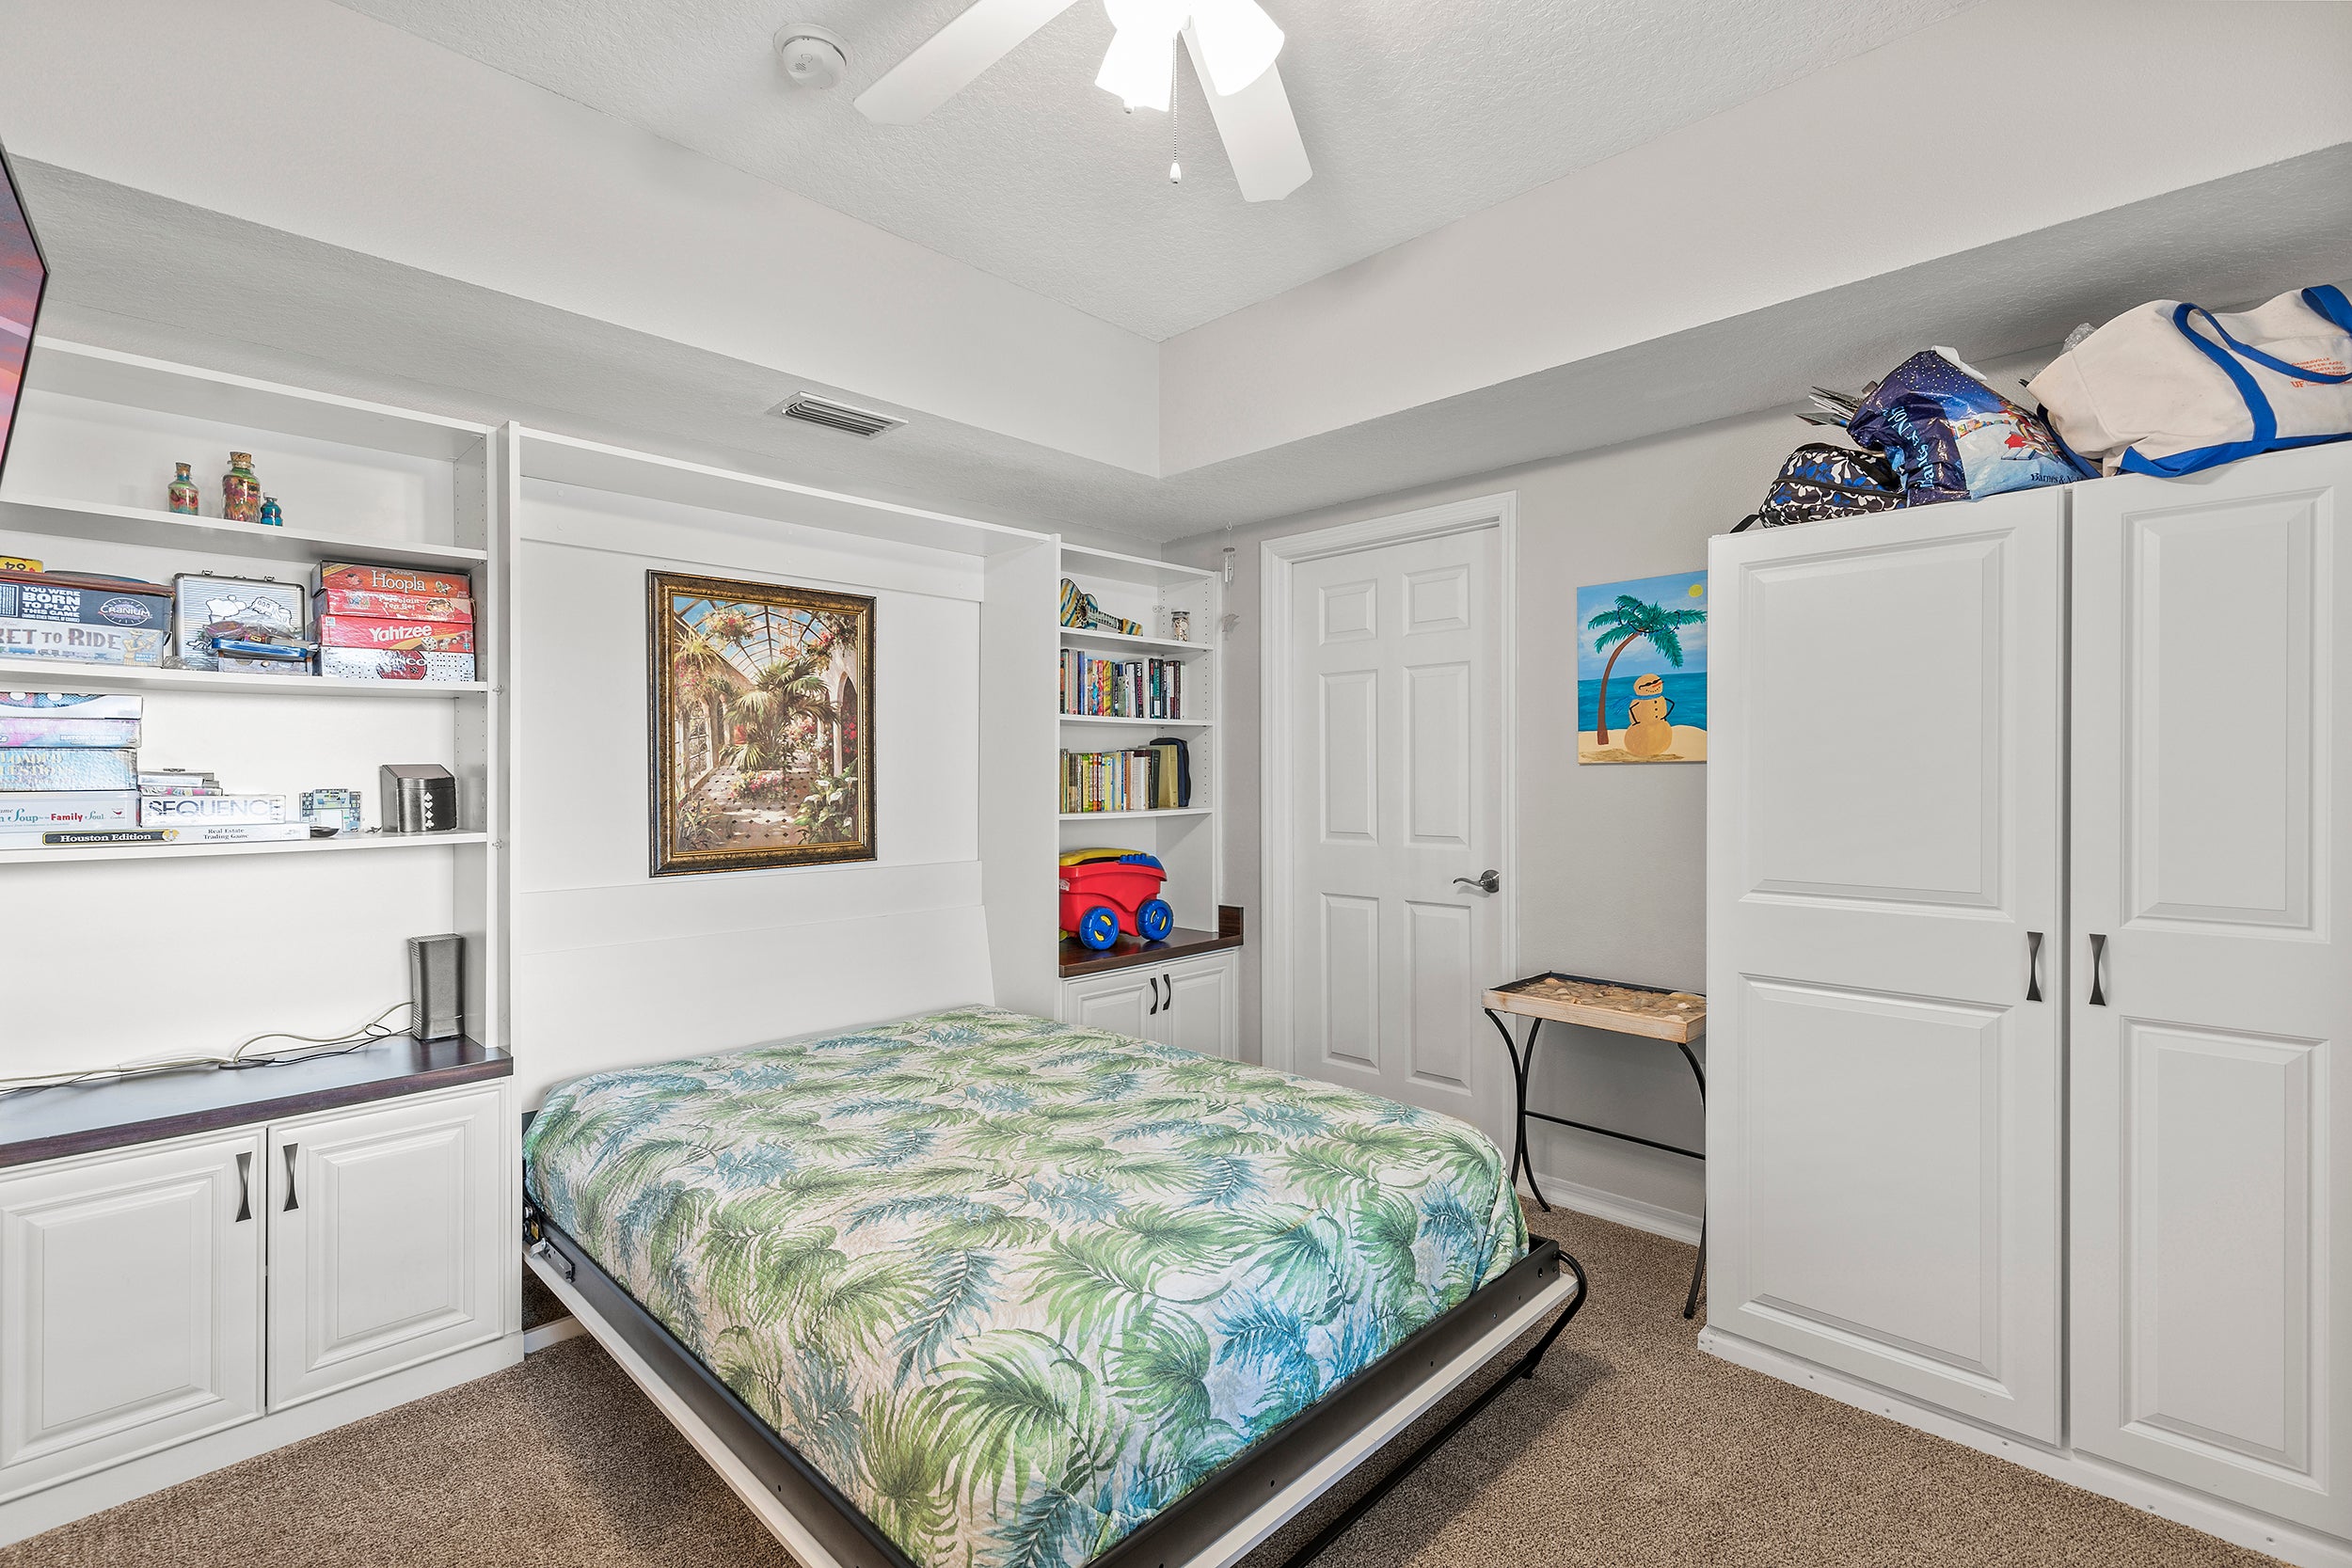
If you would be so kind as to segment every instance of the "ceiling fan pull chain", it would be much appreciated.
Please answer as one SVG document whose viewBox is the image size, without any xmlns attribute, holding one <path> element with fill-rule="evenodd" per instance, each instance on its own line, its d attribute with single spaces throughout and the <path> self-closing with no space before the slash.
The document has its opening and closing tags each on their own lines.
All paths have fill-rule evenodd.
<svg viewBox="0 0 2352 1568">
<path fill-rule="evenodd" d="M 1169 181 L 1171 184 L 1181 184 L 1182 172 L 1178 155 L 1177 125 L 1180 95 L 1176 52 L 1179 47 L 1180 34 L 1177 39 L 1171 39 L 1170 87 L 1168 108 L 1169 112 L 1171 161 L 1169 167 Z"/>
</svg>

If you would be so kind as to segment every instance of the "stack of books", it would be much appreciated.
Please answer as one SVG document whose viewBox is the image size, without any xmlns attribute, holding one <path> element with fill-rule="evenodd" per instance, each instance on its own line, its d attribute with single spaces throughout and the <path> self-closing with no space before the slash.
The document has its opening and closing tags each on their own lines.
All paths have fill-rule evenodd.
<svg viewBox="0 0 2352 1568">
<path fill-rule="evenodd" d="M 88 845 L 251 842 L 307 838 L 310 829 L 301 821 L 287 822 L 284 796 L 228 794 L 211 774 L 140 769 L 137 759 L 144 700 L 135 694 L 0 693 L 0 847 L 71 847 Z"/>
<path fill-rule="evenodd" d="M 1121 812 L 1175 809 L 1188 804 L 1176 744 L 1157 743 L 1148 747 L 1111 752 L 1062 752 L 1061 813 Z"/>
<path fill-rule="evenodd" d="M 1176 721 L 1184 718 L 1183 665 L 1179 659 L 1155 657 L 1115 661 L 1092 656 L 1077 648 L 1062 649 L 1060 703 L 1063 714 Z"/>
</svg>

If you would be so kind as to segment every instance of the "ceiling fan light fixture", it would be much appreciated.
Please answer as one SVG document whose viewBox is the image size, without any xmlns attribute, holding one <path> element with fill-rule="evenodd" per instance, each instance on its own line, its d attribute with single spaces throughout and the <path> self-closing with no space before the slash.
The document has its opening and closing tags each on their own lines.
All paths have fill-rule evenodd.
<svg viewBox="0 0 2352 1568">
<path fill-rule="evenodd" d="M 1128 109 L 1148 108 L 1167 111 L 1172 91 L 1172 36 L 1181 25 L 1185 7 L 1164 0 L 1105 0 L 1105 7 L 1117 29 L 1095 82 L 1097 87 L 1119 97 Z"/>
<path fill-rule="evenodd" d="M 1272 67 L 1285 42 L 1285 34 L 1256 0 L 1191 0 L 1187 8 L 1213 87 L 1221 96 L 1233 96 L 1252 85 Z"/>
</svg>

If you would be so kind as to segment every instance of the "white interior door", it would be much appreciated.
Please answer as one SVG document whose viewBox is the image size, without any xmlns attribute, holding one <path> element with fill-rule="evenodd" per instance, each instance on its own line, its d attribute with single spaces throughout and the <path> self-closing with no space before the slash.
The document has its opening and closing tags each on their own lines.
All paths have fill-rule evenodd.
<svg viewBox="0 0 2352 1568">
<path fill-rule="evenodd" d="M 1284 734 L 1268 733 L 1266 745 L 1287 749 L 1287 906 L 1269 912 L 1288 948 L 1287 1035 L 1292 1070 L 1465 1117 L 1508 1148 L 1507 1070 L 1478 1006 L 1480 992 L 1508 976 L 1502 896 L 1456 882 L 1504 866 L 1500 532 L 1494 525 L 1299 562 L 1291 566 L 1282 665 Z"/>
<path fill-rule="evenodd" d="M 2056 985 L 2062 884 L 2064 496 L 2042 491 L 1714 540 L 1709 597 L 1709 1323 L 2002 1429 L 2053 1442 L 2059 1432 L 2061 992 Z M 2041 1001 L 2030 998 L 2038 933 Z"/>
<path fill-rule="evenodd" d="M 2352 1078 L 2332 1058 L 2352 1029 L 2352 943 L 2336 924 L 2335 892 L 2352 886 L 2352 768 L 2338 769 L 2333 740 L 2352 732 L 2352 569 L 2342 516 L 2352 491 L 2352 451 L 2331 447 L 2258 458 L 2184 482 L 2122 478 L 2076 488 L 2073 1032 L 2073 1430 L 2078 1448 L 2337 1535 L 2352 1534 L 2352 1220 L 2337 1140 L 2352 1131 Z"/>
</svg>

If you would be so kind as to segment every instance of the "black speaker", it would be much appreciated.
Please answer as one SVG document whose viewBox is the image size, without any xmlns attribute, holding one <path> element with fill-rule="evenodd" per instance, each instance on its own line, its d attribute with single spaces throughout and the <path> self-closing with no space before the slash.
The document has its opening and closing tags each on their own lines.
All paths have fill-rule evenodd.
<svg viewBox="0 0 2352 1568">
<path fill-rule="evenodd" d="M 436 1040 L 460 1036 L 464 1031 L 464 937 L 448 934 L 407 939 L 412 1006 L 409 1033 L 419 1040 Z"/>
</svg>

